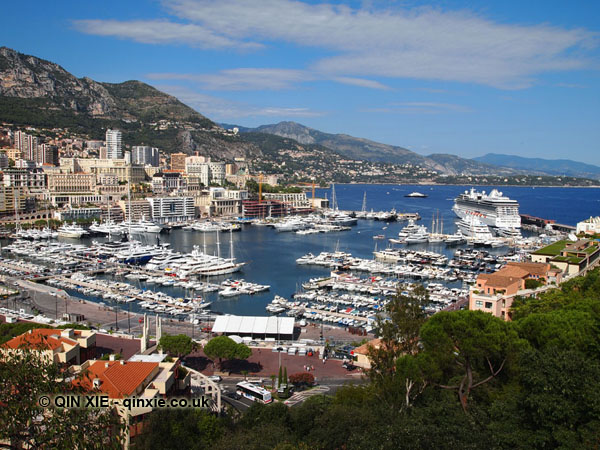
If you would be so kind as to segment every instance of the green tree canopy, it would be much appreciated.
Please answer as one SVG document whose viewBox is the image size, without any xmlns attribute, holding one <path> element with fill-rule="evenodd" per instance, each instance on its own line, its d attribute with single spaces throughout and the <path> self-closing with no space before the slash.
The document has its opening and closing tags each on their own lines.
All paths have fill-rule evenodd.
<svg viewBox="0 0 600 450">
<path fill-rule="evenodd" d="M 159 344 L 160 348 L 170 354 L 179 357 L 185 356 L 193 351 L 195 345 L 193 341 L 189 336 L 182 334 L 178 335 L 166 335 L 161 337 Z"/>
<path fill-rule="evenodd" d="M 204 353 L 210 358 L 218 358 L 220 365 L 223 359 L 227 360 L 234 359 L 246 359 L 250 357 L 252 353 L 249 347 L 242 343 L 238 344 L 230 338 L 226 336 L 218 336 L 209 341 L 204 348 Z"/>
<path fill-rule="evenodd" d="M 36 351 L 25 349 L 7 350 L 0 361 L 0 425 L 0 441 L 8 441 L 11 448 L 46 448 L 69 449 L 77 448 L 120 449 L 123 425 L 111 409 L 62 409 L 51 406 L 44 408 L 37 402 L 42 396 L 82 393 L 66 378 L 68 374 L 55 364 L 49 362 Z"/>
<path fill-rule="evenodd" d="M 520 340 L 512 325 L 483 311 L 461 310 L 452 312 L 440 312 L 431 317 L 422 327 L 421 334 L 424 350 L 424 356 L 429 360 L 428 375 L 431 381 L 440 387 L 457 391 L 462 407 L 466 410 L 471 391 L 477 387 L 490 381 L 500 373 L 506 364 L 508 359 L 519 348 Z"/>
</svg>

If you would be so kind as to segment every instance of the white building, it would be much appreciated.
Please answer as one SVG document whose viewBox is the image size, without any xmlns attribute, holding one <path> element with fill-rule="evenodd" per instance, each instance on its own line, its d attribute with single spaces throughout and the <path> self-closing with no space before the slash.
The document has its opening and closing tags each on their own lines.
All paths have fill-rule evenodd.
<svg viewBox="0 0 600 450">
<path fill-rule="evenodd" d="M 581 222 L 577 223 L 576 232 L 578 234 L 582 233 L 589 234 L 593 234 L 600 233 L 600 216 L 595 217 L 591 217 Z"/>
<path fill-rule="evenodd" d="M 185 158 L 185 170 L 187 174 L 196 176 L 200 178 L 200 182 L 205 186 L 209 186 L 211 183 L 214 184 L 222 185 L 225 179 L 226 167 L 225 162 L 218 162 L 212 161 L 208 158 L 201 156 L 191 156 Z"/>
<path fill-rule="evenodd" d="M 192 220 L 195 218 L 194 197 L 150 197 L 146 199 L 150 205 L 153 220 L 159 223 L 178 222 L 184 222 Z"/>
<path fill-rule="evenodd" d="M 133 146 L 131 153 L 131 160 L 133 164 L 148 165 L 155 167 L 159 167 L 160 161 L 159 149 L 155 147 L 145 146 Z"/>
<path fill-rule="evenodd" d="M 108 159 L 123 159 L 122 142 L 122 135 L 121 131 L 117 130 L 108 129 L 106 133 L 106 155 Z"/>
</svg>

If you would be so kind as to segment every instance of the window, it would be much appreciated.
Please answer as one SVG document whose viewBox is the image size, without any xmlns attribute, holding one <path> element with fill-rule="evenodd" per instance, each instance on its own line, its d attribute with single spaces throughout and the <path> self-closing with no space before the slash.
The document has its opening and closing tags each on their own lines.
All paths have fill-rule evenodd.
<svg viewBox="0 0 600 450">
<path fill-rule="evenodd" d="M 485 308 L 487 309 L 491 309 L 492 307 L 492 302 L 485 302 Z"/>
<path fill-rule="evenodd" d="M 477 300 L 475 303 L 475 304 L 477 307 L 481 307 L 483 306 L 483 302 L 481 300 Z"/>
</svg>

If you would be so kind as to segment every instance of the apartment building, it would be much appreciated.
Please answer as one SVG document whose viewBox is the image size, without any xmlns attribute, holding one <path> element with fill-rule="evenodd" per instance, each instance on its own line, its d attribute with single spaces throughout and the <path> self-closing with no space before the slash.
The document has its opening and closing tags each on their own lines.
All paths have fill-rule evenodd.
<svg viewBox="0 0 600 450">
<path fill-rule="evenodd" d="M 150 206 L 153 220 L 159 223 L 180 222 L 186 222 L 192 220 L 196 217 L 193 197 L 150 197 L 146 199 Z"/>
<path fill-rule="evenodd" d="M 562 281 L 561 272 L 547 263 L 522 263 L 510 262 L 506 266 L 492 274 L 480 274 L 477 278 L 475 286 L 471 287 L 469 298 L 469 309 L 485 311 L 505 320 L 510 320 L 511 316 L 510 309 L 516 296 L 530 296 L 532 292 L 526 289 L 526 280 L 531 279 L 537 280 L 544 284 L 553 283 L 557 285 Z"/>
</svg>

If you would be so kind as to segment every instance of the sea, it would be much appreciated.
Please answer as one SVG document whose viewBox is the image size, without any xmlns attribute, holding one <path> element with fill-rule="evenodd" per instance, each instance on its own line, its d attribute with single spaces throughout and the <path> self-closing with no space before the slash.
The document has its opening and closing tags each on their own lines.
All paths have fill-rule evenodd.
<svg viewBox="0 0 600 450">
<path fill-rule="evenodd" d="M 242 232 L 220 233 L 218 246 L 215 233 L 204 233 L 176 229 L 167 234 L 160 234 L 160 242 L 168 242 L 172 249 L 183 252 L 191 252 L 194 246 L 205 247 L 208 253 L 229 257 L 232 247 L 235 258 L 247 263 L 239 273 L 210 279 L 217 284 L 227 278 L 243 279 L 255 283 L 270 285 L 270 290 L 262 293 L 229 298 L 219 298 L 216 292 L 205 294 L 206 299 L 213 302 L 212 311 L 227 314 L 267 316 L 265 307 L 276 294 L 288 298 L 301 288 L 301 284 L 309 279 L 329 275 L 329 269 L 315 266 L 297 265 L 296 259 L 310 252 L 316 254 L 325 251 L 341 250 L 362 258 L 373 258 L 372 251 L 387 247 L 387 239 L 395 237 L 406 222 L 384 222 L 361 219 L 350 231 L 304 235 L 287 232 L 277 232 L 274 228 L 244 225 Z M 430 228 L 434 217 L 439 219 L 445 233 L 454 233 L 457 218 L 451 209 L 457 196 L 472 186 L 459 186 L 338 184 L 329 189 L 317 189 L 314 196 L 332 198 L 333 187 L 339 210 L 360 211 L 366 194 L 366 209 L 377 211 L 394 209 L 399 212 L 418 212 L 422 218 L 420 222 Z M 497 187 L 505 195 L 520 202 L 520 213 L 556 220 L 560 224 L 574 225 L 587 217 L 600 215 L 600 190 L 591 188 L 529 187 Z M 172 296 L 179 297 L 190 295 L 181 288 L 157 287 L 138 282 L 138 287 L 145 289 L 159 289 Z M 426 249 L 452 256 L 455 249 L 446 248 L 443 244 L 419 244 L 410 247 L 414 249 Z M 415 191 L 426 194 L 427 198 L 408 198 L 404 196 Z M 146 238 L 146 243 L 156 243 L 156 236 Z M 385 240 L 377 240 L 372 237 L 381 234 L 385 235 Z M 477 189 L 489 191 L 495 187 L 487 186 Z M 493 249 L 494 253 L 506 250 Z"/>
</svg>

